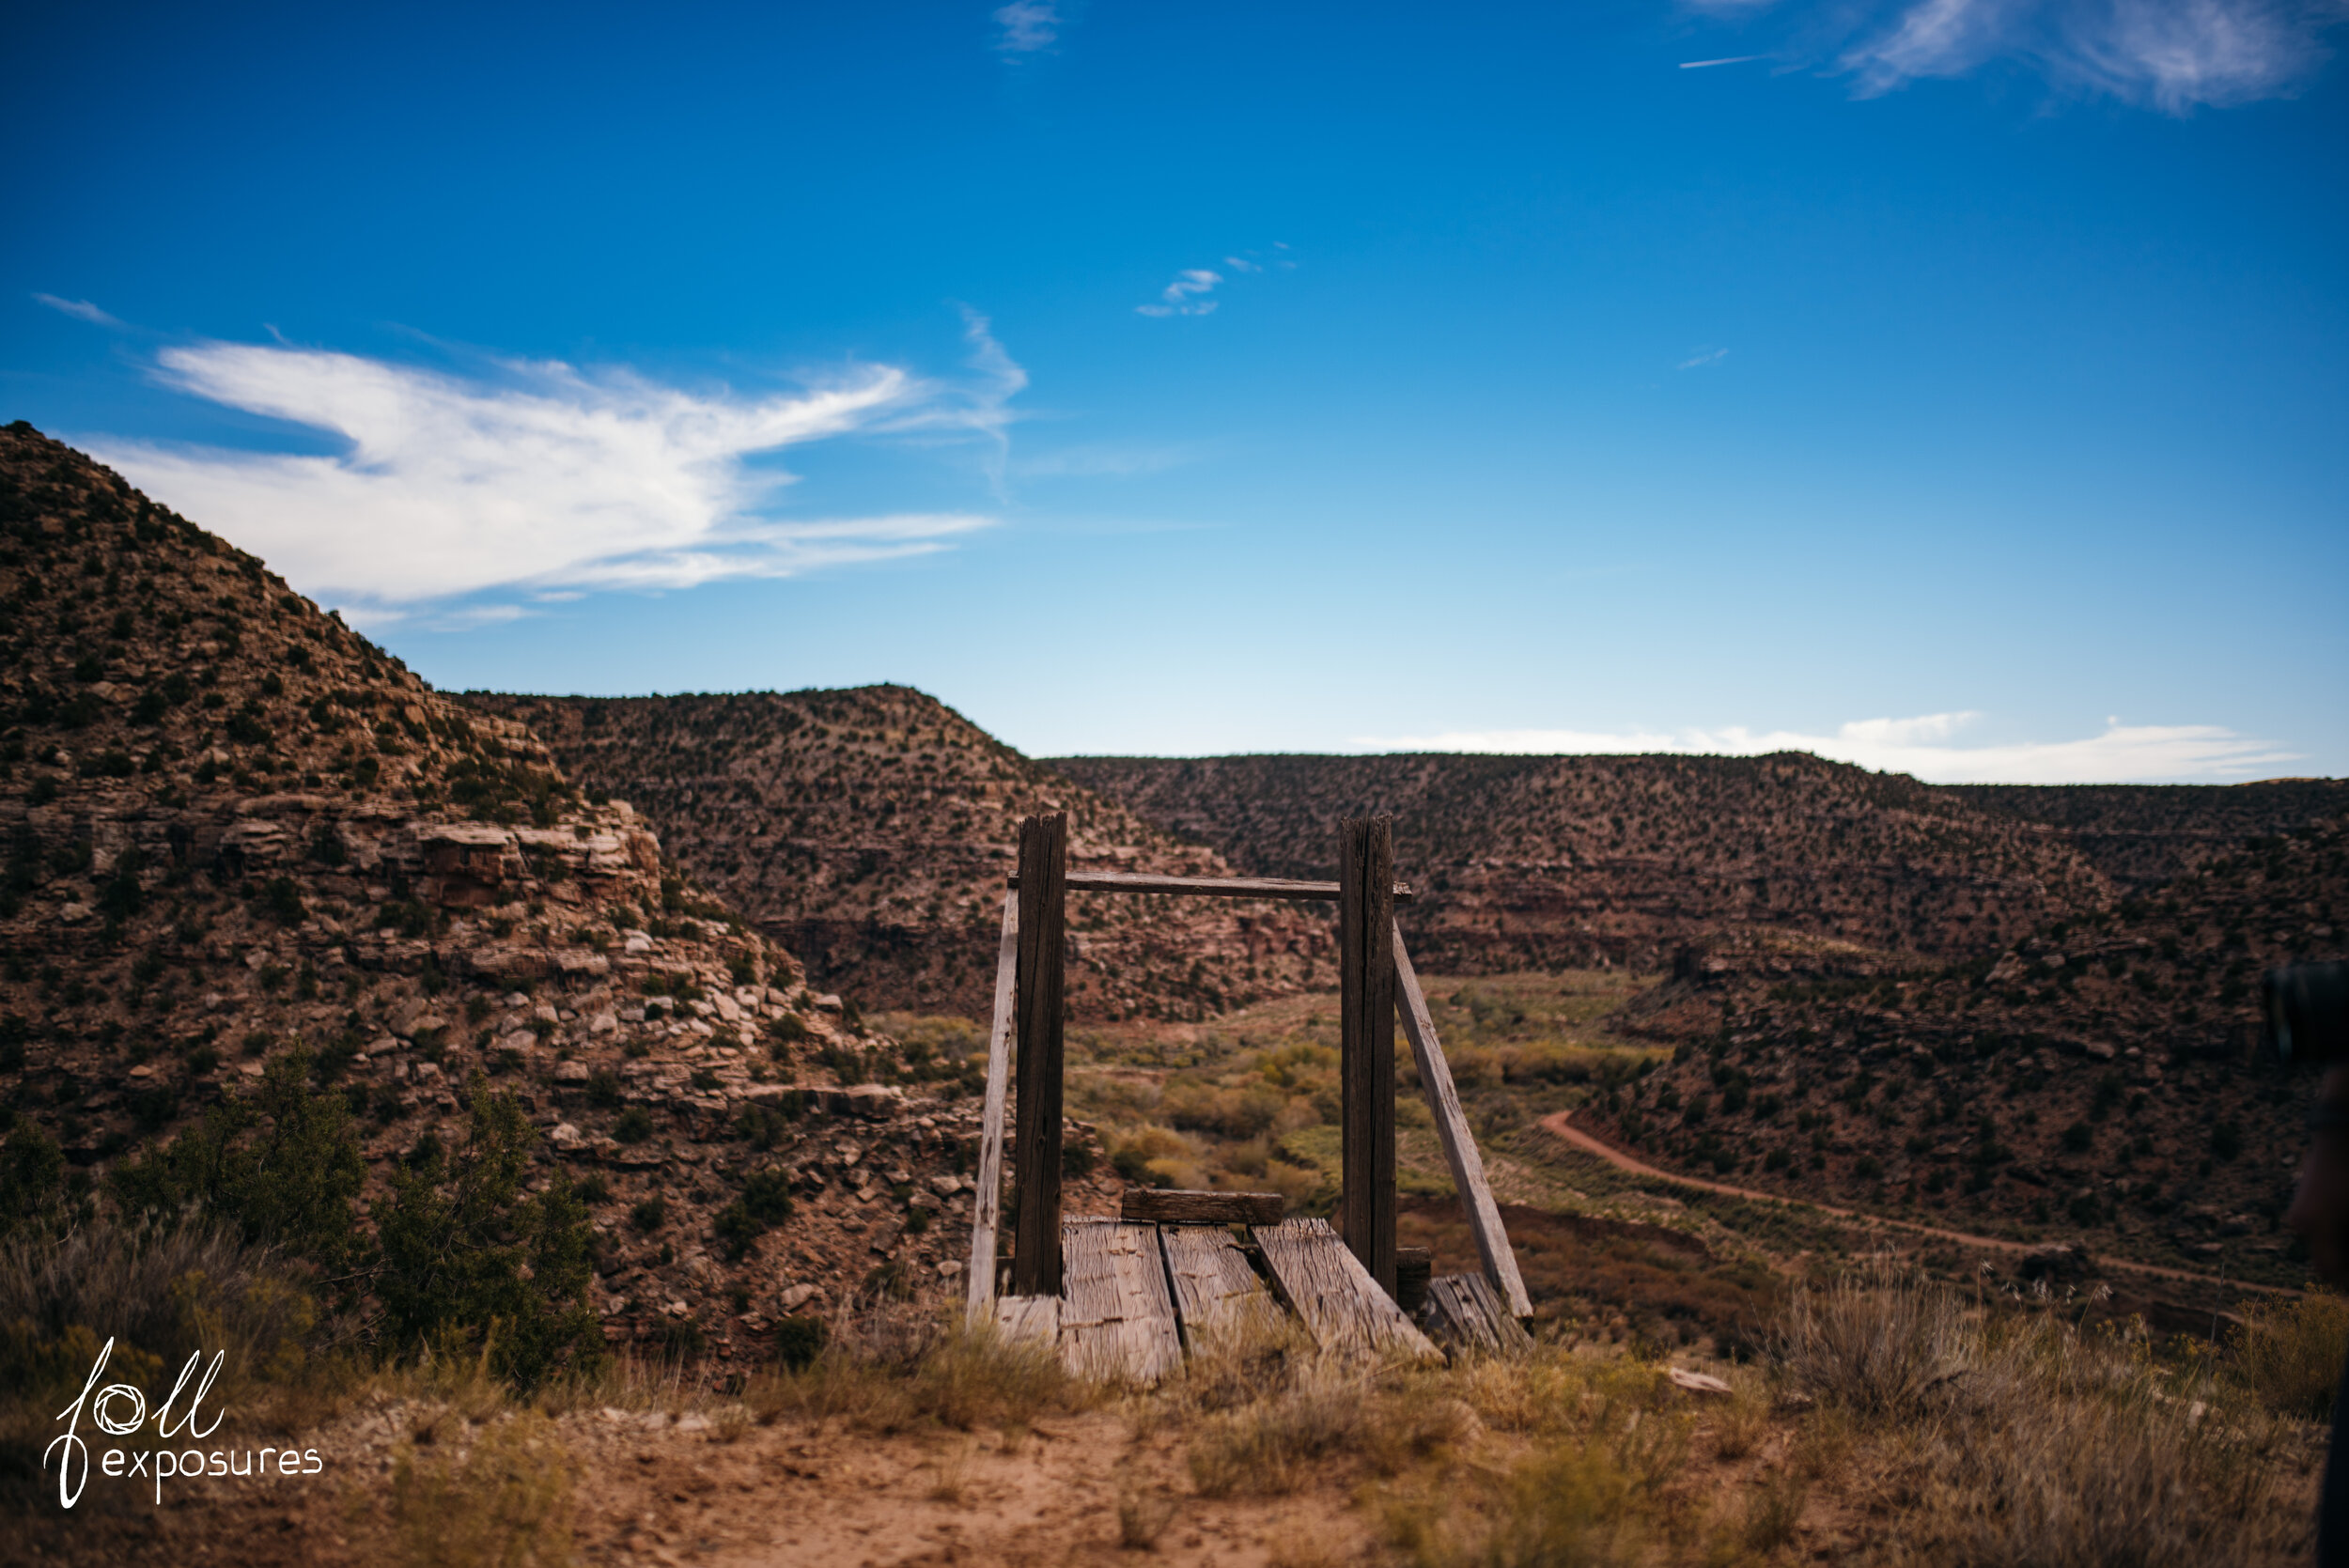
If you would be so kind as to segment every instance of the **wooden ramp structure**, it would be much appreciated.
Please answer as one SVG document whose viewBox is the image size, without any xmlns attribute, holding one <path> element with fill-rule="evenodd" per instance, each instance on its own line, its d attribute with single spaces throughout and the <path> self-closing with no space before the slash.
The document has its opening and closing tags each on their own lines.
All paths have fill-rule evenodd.
<svg viewBox="0 0 2349 1568">
<path fill-rule="evenodd" d="M 1156 1383 L 1219 1334 L 1273 1329 L 1292 1318 L 1320 1348 L 1346 1354 L 1426 1359 L 1460 1354 L 1514 1354 L 1531 1343 L 1522 1324 L 1532 1308 L 1393 910 L 1412 893 L 1392 880 L 1392 822 L 1380 816 L 1339 824 L 1341 879 L 1330 882 L 1255 877 L 1209 878 L 1069 871 L 1065 815 L 1027 817 L 1003 914 L 969 1272 L 968 1317 L 1017 1340 L 1051 1344 L 1072 1372 L 1110 1380 Z M 1341 997 L 1341 1190 L 1336 1221 L 1285 1218 L 1279 1194 L 1128 1190 L 1120 1217 L 1063 1217 L 1060 1193 L 1066 904 L 1069 892 L 1329 901 L 1338 905 Z M 1481 1272 L 1426 1280 L 1426 1264 L 1399 1258 L 1395 1240 L 1394 1034 L 1398 1015 L 1478 1251 Z M 1002 1234 L 1007 1112 L 1014 1234 Z"/>
</svg>

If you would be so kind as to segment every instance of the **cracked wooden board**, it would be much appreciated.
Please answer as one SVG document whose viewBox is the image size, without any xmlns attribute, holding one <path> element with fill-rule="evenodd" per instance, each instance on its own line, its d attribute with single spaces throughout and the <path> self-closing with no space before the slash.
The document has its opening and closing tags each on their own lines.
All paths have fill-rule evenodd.
<svg viewBox="0 0 2349 1568">
<path fill-rule="evenodd" d="M 1441 1360 L 1441 1353 L 1380 1288 L 1326 1220 L 1306 1218 L 1252 1231 L 1283 1296 L 1321 1346 L 1373 1355 L 1396 1352 L 1427 1361 Z"/>
<path fill-rule="evenodd" d="M 1206 1340 L 1224 1331 L 1245 1333 L 1276 1330 L 1283 1313 L 1228 1229 L 1218 1227 L 1167 1226 L 1159 1231 L 1184 1344 L 1190 1353 L 1197 1355 Z"/>
<path fill-rule="evenodd" d="M 1183 1352 L 1156 1226 L 1116 1220 L 1078 1219 L 1063 1222 L 1064 1283 L 1060 1305 L 1060 1352 L 1064 1364 L 1078 1375 L 1150 1384 L 1180 1368 Z"/>
<path fill-rule="evenodd" d="M 1532 1341 L 1518 1320 L 1510 1314 L 1489 1280 L 1482 1273 L 1442 1276 L 1432 1279 L 1418 1318 L 1433 1338 L 1452 1351 L 1517 1356 L 1532 1349 Z"/>
</svg>

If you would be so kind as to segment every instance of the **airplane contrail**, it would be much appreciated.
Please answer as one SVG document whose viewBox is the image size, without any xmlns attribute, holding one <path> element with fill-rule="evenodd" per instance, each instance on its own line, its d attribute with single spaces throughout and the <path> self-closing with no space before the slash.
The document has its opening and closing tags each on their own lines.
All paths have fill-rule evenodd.
<svg viewBox="0 0 2349 1568">
<path fill-rule="evenodd" d="M 1765 58 L 1759 55 L 1747 55 L 1680 63 L 1677 69 L 1686 70 L 1698 69 L 1741 63 L 1745 63 Z"/>
</svg>

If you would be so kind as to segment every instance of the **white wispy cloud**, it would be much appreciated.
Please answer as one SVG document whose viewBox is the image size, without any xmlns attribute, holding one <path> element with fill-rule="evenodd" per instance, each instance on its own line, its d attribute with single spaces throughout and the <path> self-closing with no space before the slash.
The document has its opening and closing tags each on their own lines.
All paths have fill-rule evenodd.
<svg viewBox="0 0 2349 1568">
<path fill-rule="evenodd" d="M 1696 70 L 1747 63 L 1762 60 L 1766 56 L 1748 54 L 1702 60 L 1680 62 L 1678 66 L 1680 70 Z"/>
<path fill-rule="evenodd" d="M 1159 301 L 1136 306 L 1137 313 L 1149 317 L 1201 316 L 1213 313 L 1219 303 L 1207 297 L 1223 280 L 1222 275 L 1209 269 L 1194 268 L 1182 271 L 1162 291 Z"/>
<path fill-rule="evenodd" d="M 1000 30 L 992 44 L 996 51 L 1008 58 L 1018 58 L 1049 50 L 1059 39 L 1059 29 L 1066 23 L 1052 0 L 1012 0 L 990 14 Z"/>
<path fill-rule="evenodd" d="M 1831 736 L 1741 727 L 1624 733 L 1542 729 L 1460 732 L 1411 737 L 1361 737 L 1350 743 L 1357 750 L 1385 752 L 1424 751 L 1531 754 L 1751 754 L 1795 751 L 1941 784 L 1982 783 L 2054 784 L 2205 781 L 2223 782 L 2270 775 L 2298 757 L 2285 749 L 2215 725 L 2124 725 L 2113 719 L 2100 734 L 2069 740 L 1964 744 L 1959 735 L 1981 715 L 1958 712 L 1898 719 L 1865 720 L 1843 723 Z"/>
<path fill-rule="evenodd" d="M 1767 0 L 1692 0 L 1698 10 L 1747 17 L 1768 9 L 1786 33 L 1783 58 L 1824 60 L 1851 74 L 1862 96 L 1883 94 L 1922 78 L 1961 76 L 2000 59 L 2025 62 L 2063 91 L 2104 94 L 2178 115 L 2201 106 L 2228 106 L 2292 93 L 2331 55 L 2328 35 L 2349 19 L 2349 0 L 1828 0 L 1772 7 Z"/>
<path fill-rule="evenodd" d="M 89 447 L 144 489 L 257 553 L 306 592 L 378 623 L 430 604 L 490 592 L 543 598 L 576 590 L 682 588 L 725 577 L 793 575 L 819 567 L 934 551 L 992 520 L 964 513 L 909 512 L 857 518 L 783 519 L 762 509 L 793 477 L 751 458 L 855 432 L 926 432 L 990 440 L 1000 456 L 1010 399 L 1027 380 L 974 312 L 965 318 L 976 379 L 971 385 L 941 385 L 891 366 L 870 366 L 791 395 L 751 396 L 725 390 L 688 392 L 622 370 L 583 371 L 559 363 L 504 363 L 469 377 L 319 349 L 206 342 L 163 350 L 155 367 L 159 380 L 186 394 L 336 436 L 343 449 L 326 456 L 90 439 Z M 476 607 L 463 613 L 482 620 L 503 613 Z"/>
<path fill-rule="evenodd" d="M 73 318 L 102 326 L 118 327 L 124 324 L 117 318 L 87 300 L 70 300 L 42 292 L 34 292 L 30 298 L 44 306 Z"/>
<path fill-rule="evenodd" d="M 1688 370 L 1715 364 L 1725 358 L 1729 350 L 1723 348 L 1703 351 L 1688 359 L 1679 363 L 1675 368 L 1681 370 Z"/>
<path fill-rule="evenodd" d="M 1230 277 L 1297 270 L 1299 264 L 1289 243 L 1275 241 L 1268 249 L 1251 249 L 1221 257 L 1222 272 L 1205 267 L 1184 269 L 1162 289 L 1158 300 L 1135 306 L 1137 313 L 1149 317 L 1204 316 L 1215 312 L 1220 302 L 1209 296 Z"/>
</svg>

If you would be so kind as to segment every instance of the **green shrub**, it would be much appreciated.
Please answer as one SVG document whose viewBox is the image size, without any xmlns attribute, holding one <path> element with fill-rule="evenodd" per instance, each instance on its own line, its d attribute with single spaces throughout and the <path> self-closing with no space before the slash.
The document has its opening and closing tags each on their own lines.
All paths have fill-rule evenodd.
<svg viewBox="0 0 2349 1568">
<path fill-rule="evenodd" d="M 774 1349 L 777 1359 L 786 1368 L 797 1371 L 809 1367 L 823 1349 L 828 1340 L 827 1327 L 821 1318 L 805 1315 L 789 1315 L 781 1319 L 775 1326 Z"/>
<path fill-rule="evenodd" d="M 63 1201 L 65 1159 L 58 1142 L 38 1124 L 25 1119 L 18 1123 L 0 1148 L 0 1236 L 20 1229 L 38 1228 L 51 1218 Z"/>
<path fill-rule="evenodd" d="M 117 1201 L 128 1213 L 169 1222 L 194 1212 L 213 1215 L 236 1227 L 249 1242 L 277 1246 L 332 1274 L 343 1271 L 360 1251 L 353 1202 L 365 1182 L 366 1167 L 345 1098 L 313 1092 L 311 1054 L 296 1048 L 269 1062 L 257 1092 L 212 1106 L 201 1121 L 161 1148 L 149 1145 L 117 1166 L 109 1180 Z"/>
<path fill-rule="evenodd" d="M 741 1202 L 752 1216 L 766 1224 L 779 1224 L 788 1219 L 793 1209 L 789 1192 L 791 1182 L 789 1172 L 777 1168 L 770 1168 L 754 1173 L 746 1180 Z"/>
<path fill-rule="evenodd" d="M 618 1141 L 625 1144 L 642 1143 L 652 1136 L 653 1126 L 649 1112 L 643 1106 L 631 1106 L 625 1109 L 615 1122 L 614 1135 Z"/>
<path fill-rule="evenodd" d="M 738 1200 L 723 1207 L 713 1218 L 712 1234 L 723 1247 L 729 1262 L 740 1262 L 755 1250 L 758 1239 L 766 1232 L 767 1226 L 751 1215 L 741 1201 Z"/>
<path fill-rule="evenodd" d="M 560 1167 L 537 1197 L 523 1195 L 537 1138 L 514 1096 L 475 1086 L 469 1094 L 469 1130 L 465 1144 L 453 1157 L 434 1149 L 412 1169 L 391 1173 L 392 1203 L 380 1218 L 381 1270 L 375 1282 L 388 1337 L 397 1348 L 443 1347 L 452 1339 L 480 1346 L 492 1371 L 528 1388 L 563 1367 L 599 1358 L 601 1335 L 584 1296 L 592 1275 L 591 1236 L 585 1208 Z"/>
</svg>

